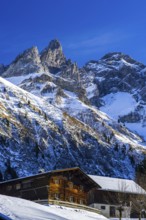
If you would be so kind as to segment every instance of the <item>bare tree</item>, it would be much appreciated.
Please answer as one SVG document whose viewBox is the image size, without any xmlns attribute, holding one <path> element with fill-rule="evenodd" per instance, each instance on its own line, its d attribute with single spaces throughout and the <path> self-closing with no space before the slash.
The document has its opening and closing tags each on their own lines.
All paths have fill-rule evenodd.
<svg viewBox="0 0 146 220">
<path fill-rule="evenodd" d="M 146 193 L 145 195 L 142 189 L 141 192 L 139 190 L 139 194 L 131 195 L 132 209 L 131 211 L 134 216 L 135 213 L 135 215 L 137 214 L 139 218 L 139 220 L 141 220 L 142 217 L 145 217 L 146 203 Z"/>
<path fill-rule="evenodd" d="M 146 190 L 146 180 L 145 182 L 146 178 L 146 159 L 144 159 L 141 165 L 139 165 L 137 169 L 135 182 L 139 184 L 138 185 L 142 187 L 143 188 L 139 189 L 139 195 L 136 196 L 136 198 L 133 198 L 131 199 L 132 203 L 132 210 L 136 210 L 139 215 L 139 219 L 141 219 L 141 217 L 146 217 L 146 192 L 143 191 Z"/>
</svg>

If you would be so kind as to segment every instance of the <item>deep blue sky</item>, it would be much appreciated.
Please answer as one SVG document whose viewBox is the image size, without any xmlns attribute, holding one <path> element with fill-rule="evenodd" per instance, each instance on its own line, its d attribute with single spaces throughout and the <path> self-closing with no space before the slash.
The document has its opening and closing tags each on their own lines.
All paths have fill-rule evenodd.
<svg viewBox="0 0 146 220">
<path fill-rule="evenodd" d="M 0 0 L 0 63 L 4 63 L 7 64 L 13 60 L 17 54 L 34 45 L 37 45 L 40 51 L 46 46 L 47 46 L 50 40 L 55 38 L 59 39 L 62 44 L 65 55 L 75 61 L 80 65 L 91 59 L 98 59 L 106 53 L 116 51 L 121 51 L 146 64 L 146 0 Z"/>
</svg>

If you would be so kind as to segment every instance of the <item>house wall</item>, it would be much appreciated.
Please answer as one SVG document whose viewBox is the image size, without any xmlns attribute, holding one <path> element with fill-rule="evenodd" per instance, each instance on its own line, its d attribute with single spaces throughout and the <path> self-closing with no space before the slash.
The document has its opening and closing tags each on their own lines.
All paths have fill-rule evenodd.
<svg viewBox="0 0 146 220">
<path fill-rule="evenodd" d="M 118 205 L 106 204 L 94 203 L 90 205 L 91 207 L 96 208 L 100 210 L 102 214 L 108 218 L 115 218 L 113 217 L 119 218 L 119 211 L 117 210 L 119 206 Z M 122 218 L 130 218 L 131 207 L 125 206 L 123 208 L 122 214 Z"/>
<path fill-rule="evenodd" d="M 48 177 L 46 176 L 42 176 L 40 177 L 35 178 L 23 179 L 24 180 L 18 179 L 17 181 L 7 182 L 5 184 L 1 184 L 0 189 L 0 193 L 6 195 L 12 196 L 19 197 L 30 200 L 47 199 L 48 197 Z"/>
<path fill-rule="evenodd" d="M 137 207 L 134 205 L 133 205 L 135 200 L 140 200 L 144 199 L 143 195 L 139 194 L 130 193 L 122 192 L 114 192 L 106 190 L 94 189 L 89 192 L 89 204 L 93 207 L 100 209 L 102 213 L 108 217 L 114 217 L 110 215 L 110 207 L 116 207 L 116 210 L 120 205 L 121 204 L 123 208 L 124 205 L 124 211 L 122 212 L 123 218 L 126 218 L 131 217 L 135 218 L 139 216 L 139 210 L 138 212 L 139 207 Z M 117 209 L 115 212 L 115 217 L 119 217 L 119 212 Z M 105 206 L 107 208 L 103 209 L 101 208 L 101 206 Z M 132 210 L 131 208 L 132 206 Z"/>
<path fill-rule="evenodd" d="M 57 176 L 52 176 L 49 181 L 49 196 L 48 194 L 49 199 L 53 199 L 65 201 L 69 202 L 73 202 L 75 203 L 87 205 L 87 192 L 85 192 L 84 184 L 80 182 L 80 181 L 73 178 L 70 180 L 66 177 L 61 175 Z"/>
<path fill-rule="evenodd" d="M 95 203 L 102 204 L 115 204 L 113 205 L 120 204 L 122 202 L 124 205 L 125 203 L 129 205 L 130 200 L 131 202 L 130 195 L 131 194 L 126 193 L 114 192 L 106 190 L 94 189 L 89 192 L 89 204 Z"/>
</svg>

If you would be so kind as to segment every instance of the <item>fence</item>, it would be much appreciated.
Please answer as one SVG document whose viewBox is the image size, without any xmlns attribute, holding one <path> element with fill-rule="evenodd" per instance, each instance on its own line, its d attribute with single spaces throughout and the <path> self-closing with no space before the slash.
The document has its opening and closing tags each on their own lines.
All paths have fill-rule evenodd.
<svg viewBox="0 0 146 220">
<path fill-rule="evenodd" d="M 80 209 L 92 212 L 100 214 L 100 211 L 98 209 L 83 205 L 75 203 L 70 203 L 65 201 L 57 200 L 37 200 L 33 202 L 35 202 L 43 205 L 47 205 L 49 204 L 54 205 L 63 206 L 67 207 L 72 208 Z"/>
</svg>

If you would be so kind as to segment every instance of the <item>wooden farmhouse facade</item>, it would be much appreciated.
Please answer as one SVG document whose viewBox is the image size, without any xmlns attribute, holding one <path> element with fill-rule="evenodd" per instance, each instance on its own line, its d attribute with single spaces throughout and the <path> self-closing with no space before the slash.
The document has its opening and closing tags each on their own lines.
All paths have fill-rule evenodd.
<svg viewBox="0 0 146 220">
<path fill-rule="evenodd" d="M 68 202 L 81 204 L 85 205 L 89 205 L 88 198 L 89 191 L 93 189 L 98 187 L 97 183 L 87 175 L 81 170 L 78 168 L 69 168 L 67 169 L 57 170 L 39 174 L 37 175 L 22 178 L 8 181 L 0 183 L 0 194 L 1 194 L 18 197 L 34 201 L 41 200 L 54 200 L 59 200 Z"/>
</svg>

